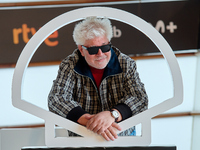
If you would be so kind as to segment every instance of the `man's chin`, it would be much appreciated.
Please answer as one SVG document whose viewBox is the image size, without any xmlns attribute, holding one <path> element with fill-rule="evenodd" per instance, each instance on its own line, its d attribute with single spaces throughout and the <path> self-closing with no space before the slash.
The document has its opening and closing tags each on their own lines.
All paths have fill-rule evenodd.
<svg viewBox="0 0 200 150">
<path fill-rule="evenodd" d="M 93 66 L 94 68 L 99 69 L 103 69 L 107 66 L 105 65 L 95 65 L 97 66 Z"/>
</svg>

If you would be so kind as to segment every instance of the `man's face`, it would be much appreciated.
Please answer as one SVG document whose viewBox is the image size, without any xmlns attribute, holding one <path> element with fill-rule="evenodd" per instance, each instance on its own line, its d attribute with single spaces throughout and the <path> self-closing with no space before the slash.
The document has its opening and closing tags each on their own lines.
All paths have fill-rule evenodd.
<svg viewBox="0 0 200 150">
<path fill-rule="evenodd" d="M 110 59 L 111 55 L 111 51 L 110 51 L 103 53 L 100 48 L 98 52 L 99 53 L 92 55 L 90 55 L 86 49 L 85 49 L 80 45 L 78 45 L 78 47 L 80 51 L 82 56 L 86 58 L 85 59 L 88 64 L 89 65 L 93 67 L 98 69 L 102 69 L 106 67 Z M 88 40 L 85 42 L 84 46 L 87 47 L 98 46 L 107 45 L 109 42 L 106 36 L 102 36 L 104 37 L 95 37 L 94 39 Z"/>
</svg>

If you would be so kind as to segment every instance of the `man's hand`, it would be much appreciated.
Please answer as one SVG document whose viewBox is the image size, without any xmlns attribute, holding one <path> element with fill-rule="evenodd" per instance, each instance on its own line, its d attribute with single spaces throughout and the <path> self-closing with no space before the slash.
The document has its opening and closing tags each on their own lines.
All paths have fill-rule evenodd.
<svg viewBox="0 0 200 150">
<path fill-rule="evenodd" d="M 119 125 L 117 123 L 113 122 L 111 126 L 109 127 L 102 133 L 101 134 L 105 140 L 109 141 L 110 140 L 114 141 L 114 140 L 118 138 L 118 136 L 116 132 L 116 129 L 120 131 L 121 131 L 121 129 Z"/>
<path fill-rule="evenodd" d="M 114 121 L 115 123 L 115 119 L 111 116 L 111 112 L 109 111 L 105 111 L 101 112 L 95 115 L 88 121 L 86 125 L 87 129 L 88 129 L 98 134 L 100 134 L 104 132 L 107 128 L 111 126 Z M 119 127 L 116 128 L 120 128 L 119 125 L 115 124 Z"/>
<path fill-rule="evenodd" d="M 114 119 L 111 115 L 110 111 L 105 111 L 101 112 L 97 114 L 88 121 L 86 125 L 87 129 L 88 129 L 96 133 L 100 134 L 104 132 L 115 120 Z"/>
<path fill-rule="evenodd" d="M 81 116 L 78 120 L 78 123 L 87 127 L 87 129 L 88 129 L 96 133 L 101 135 L 107 141 L 116 139 L 118 137 L 117 134 L 116 130 L 117 130 L 121 131 L 121 127 L 116 123 L 115 124 L 115 120 L 111 115 L 110 111 L 103 111 L 105 112 L 101 112 L 95 115 L 85 114 Z"/>
<path fill-rule="evenodd" d="M 93 117 L 94 117 L 94 115 L 86 114 L 83 115 L 79 118 L 77 122 L 82 125 L 85 126 L 86 126 L 87 122 Z"/>
</svg>

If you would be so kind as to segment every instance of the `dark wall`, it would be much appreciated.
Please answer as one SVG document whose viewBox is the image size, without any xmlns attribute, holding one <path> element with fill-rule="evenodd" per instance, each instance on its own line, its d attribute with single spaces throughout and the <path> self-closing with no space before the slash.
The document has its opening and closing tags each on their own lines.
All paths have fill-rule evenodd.
<svg viewBox="0 0 200 150">
<path fill-rule="evenodd" d="M 128 1 L 130 2 L 125 2 L 89 4 L 83 4 L 48 6 L 34 6 L 5 8 L 0 8 L 0 27 L 1 31 L 0 38 L 0 64 L 11 64 L 16 63 L 19 56 L 25 45 L 38 29 L 55 17 L 68 11 L 87 6 L 104 6 L 118 8 L 132 13 L 140 17 L 151 24 L 153 26 L 163 35 L 174 51 L 194 50 L 199 48 L 199 14 L 200 6 L 196 3 L 192 1 L 161 2 L 145 3 L 137 3 Z M 111 41 L 113 45 L 117 47 L 124 53 L 131 55 L 144 55 L 148 53 L 160 52 L 153 43 L 143 34 L 136 29 L 124 23 L 112 20 L 112 22 L 114 33 L 114 37 Z M 75 23 L 73 23 L 63 27 L 50 36 L 51 37 L 44 41 L 36 52 L 31 62 L 41 62 L 60 61 L 68 55 L 72 53 L 76 46 L 72 38 L 72 34 Z"/>
</svg>

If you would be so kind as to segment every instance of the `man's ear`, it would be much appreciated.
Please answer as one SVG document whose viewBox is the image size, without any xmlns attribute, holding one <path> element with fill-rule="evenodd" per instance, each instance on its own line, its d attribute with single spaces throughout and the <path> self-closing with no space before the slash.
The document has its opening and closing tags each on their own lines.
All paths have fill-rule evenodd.
<svg viewBox="0 0 200 150">
<path fill-rule="evenodd" d="M 81 45 L 78 45 L 78 48 L 82 56 L 84 57 L 83 48 Z"/>
</svg>

